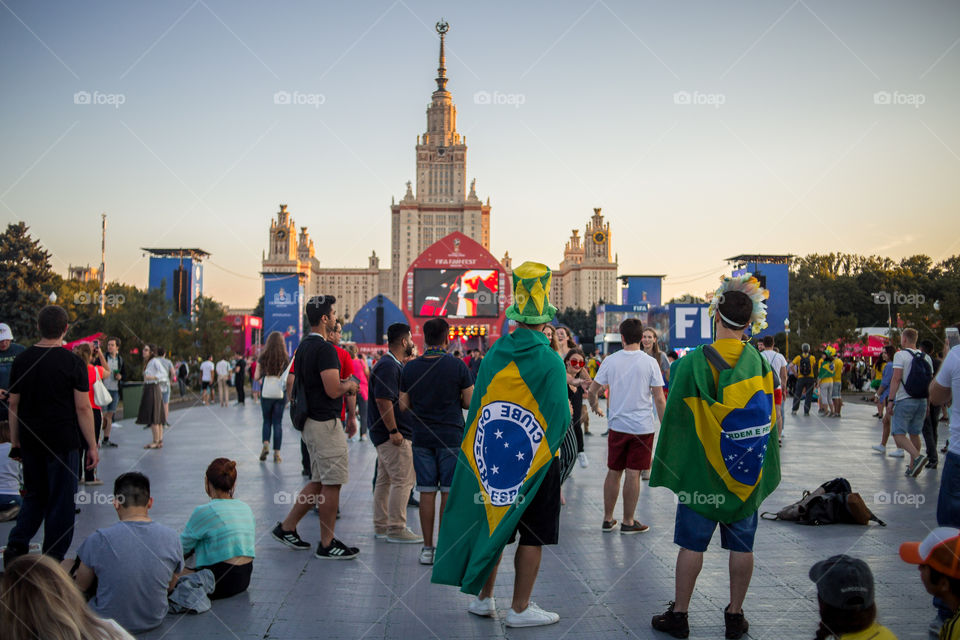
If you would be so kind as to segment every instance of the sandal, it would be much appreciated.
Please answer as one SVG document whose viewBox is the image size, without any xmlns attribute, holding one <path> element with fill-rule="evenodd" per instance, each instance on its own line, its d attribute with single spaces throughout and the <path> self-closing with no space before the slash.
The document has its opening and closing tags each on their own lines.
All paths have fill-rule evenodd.
<svg viewBox="0 0 960 640">
<path fill-rule="evenodd" d="M 158 443 L 151 442 L 143 447 L 145 449 L 156 449 L 161 448 L 159 447 L 163 445 L 158 445 Z"/>
</svg>

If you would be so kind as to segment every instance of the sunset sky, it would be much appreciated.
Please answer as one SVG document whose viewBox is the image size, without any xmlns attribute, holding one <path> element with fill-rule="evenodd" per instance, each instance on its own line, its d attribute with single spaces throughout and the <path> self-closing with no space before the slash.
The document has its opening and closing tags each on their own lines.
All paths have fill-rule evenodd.
<svg viewBox="0 0 960 640">
<path fill-rule="evenodd" d="M 458 130 L 468 139 L 468 180 L 476 177 L 479 197 L 492 201 L 492 253 L 557 265 L 572 227 L 583 228 L 596 206 L 608 217 L 621 274 L 666 273 L 665 296 L 711 291 L 729 256 L 744 253 L 851 252 L 892 256 L 926 253 L 936 260 L 960 252 L 960 4 L 954 1 L 620 2 L 267 2 L 184 0 L 145 3 L 1 1 L 0 9 L 0 222 L 24 220 L 53 256 L 54 269 L 65 275 L 68 264 L 99 264 L 101 211 L 108 214 L 107 278 L 146 287 L 147 263 L 139 247 L 199 247 L 211 253 L 205 272 L 205 293 L 230 305 L 252 307 L 261 293 L 259 270 L 271 219 L 282 202 L 312 234 L 322 266 L 362 266 L 373 249 L 389 263 L 389 204 L 414 177 L 416 136 L 426 128 L 425 109 L 435 85 L 438 43 L 433 23 L 446 18 L 448 87 L 458 108 Z M 275 104 L 274 94 L 286 91 L 304 104 Z"/>
</svg>

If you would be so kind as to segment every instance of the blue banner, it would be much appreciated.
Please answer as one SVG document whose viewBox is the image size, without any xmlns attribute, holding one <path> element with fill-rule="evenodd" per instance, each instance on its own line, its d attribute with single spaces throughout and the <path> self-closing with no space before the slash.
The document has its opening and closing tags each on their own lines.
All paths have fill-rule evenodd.
<svg viewBox="0 0 960 640">
<path fill-rule="evenodd" d="M 711 319 L 708 312 L 709 304 L 670 304 L 670 336 L 669 345 L 671 349 L 693 348 L 703 344 L 712 344 Z"/>
<path fill-rule="evenodd" d="M 264 274 L 264 327 L 263 334 L 265 339 L 272 331 L 279 331 L 284 337 L 288 352 L 291 356 L 299 343 L 303 330 L 303 297 L 300 284 L 300 275 L 295 274 Z"/>
</svg>

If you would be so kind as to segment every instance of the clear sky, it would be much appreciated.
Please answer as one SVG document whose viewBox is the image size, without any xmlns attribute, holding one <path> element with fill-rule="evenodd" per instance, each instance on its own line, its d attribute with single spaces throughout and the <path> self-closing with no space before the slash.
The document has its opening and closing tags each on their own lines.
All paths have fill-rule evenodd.
<svg viewBox="0 0 960 640">
<path fill-rule="evenodd" d="M 209 251 L 205 292 L 233 306 L 253 306 L 260 293 L 259 269 L 272 215 L 286 202 L 298 225 L 309 226 L 322 266 L 363 266 L 371 250 L 389 260 L 389 203 L 414 176 L 416 136 L 425 130 L 425 109 L 434 86 L 438 41 L 432 25 L 442 17 L 450 23 L 447 69 L 461 133 L 468 137 L 468 177 L 476 177 L 479 196 L 492 199 L 492 253 L 557 265 L 572 227 L 582 228 L 597 205 L 609 219 L 621 273 L 666 273 L 665 295 L 711 291 L 729 256 L 745 252 L 786 253 L 845 251 L 898 257 L 923 251 L 936 259 L 960 252 L 960 2 L 849 1 L 649 2 L 603 0 L 543 2 L 251 2 L 235 0 L 169 0 L 161 2 L 0 0 L 0 221 L 25 220 L 54 257 L 54 267 L 64 274 L 68 264 L 99 264 L 99 214 L 108 213 L 107 277 L 146 287 L 148 266 L 139 246 L 197 246 Z M 285 90 L 305 104 L 275 104 L 274 95 Z M 490 105 L 474 99 L 479 91 L 493 95 Z"/>
</svg>

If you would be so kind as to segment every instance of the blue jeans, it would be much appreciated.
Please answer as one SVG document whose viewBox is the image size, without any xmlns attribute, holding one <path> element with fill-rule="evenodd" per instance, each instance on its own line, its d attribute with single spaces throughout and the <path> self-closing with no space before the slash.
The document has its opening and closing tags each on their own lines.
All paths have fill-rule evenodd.
<svg viewBox="0 0 960 640">
<path fill-rule="evenodd" d="M 16 525 L 9 533 L 7 551 L 4 555 L 5 559 L 28 553 L 30 541 L 43 525 L 44 526 L 42 552 L 61 562 L 72 543 L 75 519 L 75 496 L 78 484 L 77 471 L 79 463 L 79 450 L 58 453 L 42 450 L 22 450 L 22 465 L 25 493 Z"/>
<path fill-rule="evenodd" d="M 271 432 L 273 437 L 273 447 L 274 451 L 280 451 L 282 440 L 282 423 L 284 403 L 284 398 L 261 398 L 261 408 L 263 417 L 262 436 L 262 442 L 269 442 L 271 438 Z"/>
<path fill-rule="evenodd" d="M 943 527 L 953 527 L 960 528 L 960 455 L 949 451 L 945 457 L 941 476 L 937 507 L 937 525 Z"/>
<path fill-rule="evenodd" d="M 412 450 L 417 490 L 421 492 L 436 492 L 439 488 L 440 492 L 449 492 L 457 463 L 459 449 L 455 447 L 431 447 L 413 446 Z"/>
</svg>

